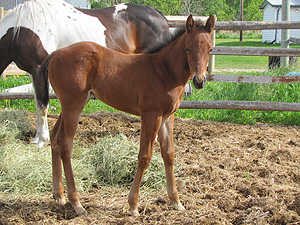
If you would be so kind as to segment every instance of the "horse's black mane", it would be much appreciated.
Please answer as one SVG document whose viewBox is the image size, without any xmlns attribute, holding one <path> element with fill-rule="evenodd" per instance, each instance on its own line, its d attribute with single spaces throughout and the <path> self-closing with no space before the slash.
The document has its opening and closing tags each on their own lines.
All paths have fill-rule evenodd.
<svg viewBox="0 0 300 225">
<path fill-rule="evenodd" d="M 158 52 L 166 46 L 168 45 L 179 37 L 184 34 L 186 30 L 185 26 L 180 26 L 180 27 L 176 29 L 173 33 L 169 33 L 169 35 L 168 39 L 166 39 L 164 43 L 160 43 L 156 46 L 155 46 L 150 50 L 146 52 L 148 53 L 156 53 Z M 204 26 L 203 22 L 201 21 L 197 21 L 196 24 L 196 26 L 200 28 Z"/>
<path fill-rule="evenodd" d="M 181 27 L 177 29 L 172 33 L 169 33 L 169 37 L 166 39 L 164 43 L 159 43 L 158 45 L 154 46 L 155 47 L 146 53 L 156 53 L 158 52 L 163 48 L 168 45 L 179 37 L 184 34 L 185 30 L 185 27 Z"/>
</svg>

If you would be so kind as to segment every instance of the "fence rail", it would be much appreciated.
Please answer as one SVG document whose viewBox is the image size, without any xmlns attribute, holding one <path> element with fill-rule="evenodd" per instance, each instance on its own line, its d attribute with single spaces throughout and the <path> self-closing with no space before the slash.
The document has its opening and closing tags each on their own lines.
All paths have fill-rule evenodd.
<svg viewBox="0 0 300 225">
<path fill-rule="evenodd" d="M 216 55 L 231 55 L 252 56 L 281 56 L 286 57 L 293 56 L 300 57 L 300 49 L 282 48 L 265 48 L 245 47 L 214 47 L 211 53 L 211 54 Z"/>
<path fill-rule="evenodd" d="M 182 101 L 179 109 L 220 109 L 243 110 L 250 110 L 271 111 L 300 111 L 300 103 L 295 103 L 273 102 L 250 101 Z M 0 93 L 0 99 L 34 99 L 34 93 Z M 57 99 L 56 95 L 53 92 L 49 94 L 50 99 Z"/>
<path fill-rule="evenodd" d="M 215 24 L 215 30 L 235 30 L 233 31 L 240 30 L 265 30 L 286 29 L 300 29 L 300 21 L 217 21 Z M 185 16 L 165 16 L 168 20 L 171 27 L 175 27 L 182 26 L 186 21 L 187 17 Z M 195 16 L 194 18 L 198 19 L 202 21 L 204 21 L 209 17 L 199 17 Z"/>
</svg>

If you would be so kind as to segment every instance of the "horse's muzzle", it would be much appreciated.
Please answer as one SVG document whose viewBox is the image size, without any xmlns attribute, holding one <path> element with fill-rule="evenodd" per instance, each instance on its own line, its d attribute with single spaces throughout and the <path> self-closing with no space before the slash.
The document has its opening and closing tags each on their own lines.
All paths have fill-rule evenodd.
<svg viewBox="0 0 300 225">
<path fill-rule="evenodd" d="M 200 82 L 198 82 L 198 80 L 195 76 L 193 79 L 193 83 L 196 89 L 202 89 L 204 87 L 206 80 L 206 78 L 205 78 Z"/>
</svg>

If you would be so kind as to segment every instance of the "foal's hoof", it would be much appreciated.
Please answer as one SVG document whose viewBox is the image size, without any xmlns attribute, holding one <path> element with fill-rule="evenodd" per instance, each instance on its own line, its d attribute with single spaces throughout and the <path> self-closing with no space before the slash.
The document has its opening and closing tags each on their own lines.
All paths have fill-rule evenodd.
<svg viewBox="0 0 300 225">
<path fill-rule="evenodd" d="M 78 216 L 79 215 L 87 214 L 87 211 L 82 207 L 74 207 L 75 212 Z"/>
<path fill-rule="evenodd" d="M 84 209 L 80 203 L 81 202 L 76 202 L 78 203 L 74 203 L 73 206 L 74 209 L 76 214 L 78 215 L 87 214 L 86 210 Z"/>
<path fill-rule="evenodd" d="M 139 214 L 138 210 L 131 210 L 131 216 L 136 217 L 140 216 L 139 215 Z"/>
<path fill-rule="evenodd" d="M 185 210 L 185 207 L 179 202 L 180 203 L 175 203 L 174 205 L 177 210 L 181 211 Z"/>
</svg>

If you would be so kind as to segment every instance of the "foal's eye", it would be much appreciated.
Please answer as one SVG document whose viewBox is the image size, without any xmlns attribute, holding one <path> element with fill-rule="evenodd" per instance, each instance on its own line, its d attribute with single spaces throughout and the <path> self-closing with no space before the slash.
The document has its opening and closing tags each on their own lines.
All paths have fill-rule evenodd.
<svg viewBox="0 0 300 225">
<path fill-rule="evenodd" d="M 212 52 L 213 49 L 210 49 L 209 52 Z"/>
<path fill-rule="evenodd" d="M 189 48 L 185 47 L 185 50 L 188 54 L 190 52 Z"/>
</svg>

